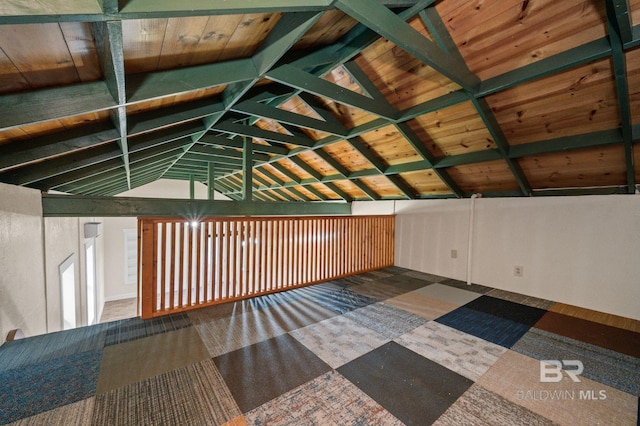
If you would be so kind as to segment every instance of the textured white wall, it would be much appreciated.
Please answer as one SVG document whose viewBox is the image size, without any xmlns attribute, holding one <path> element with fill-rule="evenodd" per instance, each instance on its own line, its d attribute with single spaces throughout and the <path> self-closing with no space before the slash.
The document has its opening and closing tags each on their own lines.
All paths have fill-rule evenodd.
<svg viewBox="0 0 640 426">
<path fill-rule="evenodd" d="M 39 191 L 0 183 L 0 344 L 4 342 L 9 331 L 19 327 L 28 335 L 42 334 L 46 332 L 46 309 L 43 240 L 41 196 Z"/>
<path fill-rule="evenodd" d="M 107 301 L 131 297 L 135 297 L 137 290 L 135 284 L 125 284 L 124 229 L 137 229 L 137 217 L 122 217 L 120 218 L 104 218 L 105 287 L 105 297 Z M 189 182 L 174 180 L 159 180 L 118 195 L 120 196 L 130 197 L 159 198 L 188 199 L 190 195 Z M 196 181 L 195 186 L 195 199 L 206 199 L 208 195 L 207 187 Z M 216 200 L 228 200 L 228 197 L 216 192 L 214 195 Z"/>
<path fill-rule="evenodd" d="M 471 280 L 475 283 L 637 319 L 640 319 L 640 263 L 637 258 L 640 251 L 640 196 L 628 195 L 526 198 L 477 199 L 474 224 Z M 399 201 L 395 203 L 396 222 L 396 265 L 458 279 L 466 280 L 467 249 L 470 199 L 452 200 Z M 514 277 L 515 265 L 523 266 L 523 277 Z M 451 259 L 451 249 L 458 249 L 458 259 Z"/>
</svg>

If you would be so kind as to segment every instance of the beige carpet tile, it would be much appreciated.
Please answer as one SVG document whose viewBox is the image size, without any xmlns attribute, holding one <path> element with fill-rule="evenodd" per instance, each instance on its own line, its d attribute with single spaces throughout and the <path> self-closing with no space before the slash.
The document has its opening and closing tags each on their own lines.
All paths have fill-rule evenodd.
<svg viewBox="0 0 640 426">
<path fill-rule="evenodd" d="M 342 316 L 338 316 L 288 333 L 295 338 L 330 366 L 336 368 L 380 346 L 389 341 L 386 337 L 361 325 L 353 320 Z"/>
<path fill-rule="evenodd" d="M 435 319 L 459 307 L 455 304 L 454 304 L 430 297 L 424 295 L 420 293 L 413 291 L 384 301 L 384 303 L 394 306 L 430 320 Z"/>
<path fill-rule="evenodd" d="M 411 350 L 452 370 L 463 376 L 475 381 L 491 367 L 506 350 L 500 346 L 470 335 L 436 322 L 429 322 L 394 340 Z"/>
<path fill-rule="evenodd" d="M 104 350 L 100 368 L 96 393 L 100 394 L 126 385 L 204 360 L 211 357 L 193 326 L 173 331 L 106 347 Z"/>
<path fill-rule="evenodd" d="M 579 375 L 580 382 L 574 382 L 566 373 L 560 382 L 541 382 L 540 361 L 508 350 L 498 360 L 485 374 L 478 379 L 477 384 L 516 404 L 520 405 L 561 425 L 635 425 L 637 420 L 638 398 L 634 396 L 586 378 Z"/>
<path fill-rule="evenodd" d="M 500 425 L 519 426 L 547 426 L 554 425 L 552 421 L 527 409 L 507 400 L 496 394 L 485 389 L 475 383 L 435 421 L 434 426 L 455 426 L 466 425 L 487 426 Z"/>
<path fill-rule="evenodd" d="M 373 281 L 366 283 L 350 287 L 349 289 L 353 291 L 373 298 L 382 301 L 405 293 L 408 291 L 393 284 L 389 284 L 377 281 Z"/>
<path fill-rule="evenodd" d="M 212 360 L 207 360 L 112 390 L 106 393 L 96 396 L 96 406 L 93 424 L 97 426 L 103 425 L 107 426 L 116 425 L 128 426 L 147 425 L 215 425 L 222 424 L 241 415 L 241 412 Z"/>
<path fill-rule="evenodd" d="M 255 425 L 293 426 L 304 425 L 371 425 L 390 426 L 403 424 L 381 406 L 337 372 L 333 371 L 325 374 L 290 391 L 245 414 L 246 424 Z"/>
<path fill-rule="evenodd" d="M 129 298 L 106 302 L 104 305 L 103 311 L 99 322 L 102 323 L 114 321 L 123 319 L 132 318 L 137 316 L 137 298 Z"/>
<path fill-rule="evenodd" d="M 436 283 L 420 289 L 416 290 L 416 292 L 425 296 L 444 301 L 453 304 L 457 306 L 461 306 L 474 300 L 481 295 L 478 293 L 449 286 Z"/>
</svg>

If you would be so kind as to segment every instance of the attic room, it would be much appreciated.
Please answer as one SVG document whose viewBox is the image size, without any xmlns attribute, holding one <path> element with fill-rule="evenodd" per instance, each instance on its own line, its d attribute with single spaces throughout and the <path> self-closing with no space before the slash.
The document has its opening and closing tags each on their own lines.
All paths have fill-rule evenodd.
<svg viewBox="0 0 640 426">
<path fill-rule="evenodd" d="M 640 0 L 471 0 L 234 0 L 51 0 L 13 0 L 0 4 L 0 345 L 0 424 L 226 424 L 441 424 L 638 424 L 640 380 L 640 110 Z M 105 317 L 110 305 L 132 300 L 125 317 Z"/>
</svg>

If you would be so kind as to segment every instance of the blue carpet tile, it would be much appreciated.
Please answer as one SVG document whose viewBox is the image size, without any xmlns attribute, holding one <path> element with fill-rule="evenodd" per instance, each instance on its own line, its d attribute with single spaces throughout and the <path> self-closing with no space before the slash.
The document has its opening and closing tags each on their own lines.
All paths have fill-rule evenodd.
<svg viewBox="0 0 640 426">
<path fill-rule="evenodd" d="M 466 305 L 437 318 L 435 321 L 493 343 L 509 348 L 517 342 L 531 327 L 525 324 L 482 312 L 467 308 Z"/>
<path fill-rule="evenodd" d="M 139 318 L 132 318 L 108 323 L 109 327 L 106 338 L 105 345 L 106 346 L 122 343 L 171 331 L 191 326 L 192 324 L 187 314 L 181 313 L 148 320 L 142 320 Z"/>
<path fill-rule="evenodd" d="M 394 342 L 390 342 L 338 368 L 336 370 L 406 425 L 427 425 L 432 423 L 457 399 L 472 385 L 472 381 Z"/>
<path fill-rule="evenodd" d="M 93 396 L 96 388 L 102 353 L 93 351 L 78 353 L 37 364 L 0 372 L 0 424 L 8 423 L 84 399 Z"/>
<path fill-rule="evenodd" d="M 579 360 L 584 364 L 584 370 L 581 375 L 588 378 L 634 395 L 640 396 L 640 359 L 604 348 L 562 336 L 532 327 L 511 349 L 524 355 L 540 360 L 560 360 L 564 359 Z"/>
<path fill-rule="evenodd" d="M 464 305 L 464 307 L 496 316 L 512 321 L 531 326 L 535 324 L 547 311 L 545 310 L 520 304 L 506 300 L 484 295 Z"/>
<path fill-rule="evenodd" d="M 0 348 L 0 371 L 4 371 L 68 356 L 74 354 L 91 351 L 101 351 L 105 345 L 105 339 L 110 324 L 99 324 L 89 327 L 84 327 L 58 332 L 35 336 L 28 339 L 17 340 L 3 344 Z"/>
</svg>

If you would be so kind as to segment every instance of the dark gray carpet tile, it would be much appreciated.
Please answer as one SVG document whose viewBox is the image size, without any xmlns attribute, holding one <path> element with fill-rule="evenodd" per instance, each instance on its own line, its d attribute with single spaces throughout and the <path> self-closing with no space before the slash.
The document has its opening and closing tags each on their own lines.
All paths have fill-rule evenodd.
<svg viewBox="0 0 640 426">
<path fill-rule="evenodd" d="M 530 326 L 534 325 L 546 314 L 546 310 L 528 306 L 506 300 L 484 295 L 475 299 L 464 305 L 465 308 L 474 310 L 492 315 Z"/>
<path fill-rule="evenodd" d="M 102 354 L 101 350 L 97 351 L 75 353 L 38 363 L 0 372 L 0 424 L 8 423 L 44 412 L 91 397 L 95 394 L 96 387 Z"/>
<path fill-rule="evenodd" d="M 46 334 L 8 342 L 0 346 L 0 371 L 18 368 L 28 365 L 40 363 L 54 359 L 68 356 L 74 354 L 93 351 L 101 351 L 105 345 L 105 340 L 110 324 L 107 323 Z"/>
<path fill-rule="evenodd" d="M 534 307 L 547 310 L 551 308 L 556 302 L 551 301 L 531 296 L 528 296 L 517 293 L 501 290 L 493 289 L 485 295 L 489 296 L 502 299 L 521 304 L 527 306 Z"/>
<path fill-rule="evenodd" d="M 392 414 L 407 425 L 426 425 L 434 422 L 472 385 L 472 381 L 394 342 L 390 342 L 338 368 L 337 371 Z"/>
<path fill-rule="evenodd" d="M 423 272 L 408 270 L 409 271 L 402 273 L 410 277 L 416 278 L 433 283 L 439 283 L 443 281 L 443 280 L 447 280 L 448 278 L 441 276 L 436 275 Z"/>
<path fill-rule="evenodd" d="M 243 314 L 258 309 L 258 305 L 250 299 L 245 299 L 234 302 L 228 302 L 196 309 L 188 311 L 187 313 L 193 325 L 197 325 L 203 322 L 227 318 Z"/>
<path fill-rule="evenodd" d="M 410 271 L 410 269 L 405 268 L 397 266 L 392 266 L 390 267 L 384 268 L 380 270 L 379 271 L 392 274 L 400 274 L 405 273 Z"/>
<path fill-rule="evenodd" d="M 492 290 L 492 288 L 477 284 L 473 284 L 468 285 L 466 282 L 454 279 L 449 278 L 441 281 L 439 283 L 466 290 L 467 290 L 482 294 L 485 294 Z"/>
<path fill-rule="evenodd" d="M 170 315 L 152 319 L 144 320 L 137 318 L 133 318 L 107 323 L 109 326 L 106 337 L 105 346 L 109 346 L 176 330 L 191 326 L 193 325 L 187 313 L 180 313 L 178 314 Z"/>
<path fill-rule="evenodd" d="M 267 318 L 270 324 L 273 324 L 287 332 L 313 324 L 338 315 L 335 311 L 328 308 L 308 299 L 302 299 L 293 301 L 289 303 L 270 307 L 262 311 L 263 315 Z"/>
<path fill-rule="evenodd" d="M 397 307 L 383 303 L 376 303 L 344 314 L 344 316 L 353 320 L 359 324 L 368 328 L 390 339 L 394 339 L 402 335 L 411 331 L 419 326 L 428 323 L 427 319 L 413 314 Z"/>
<path fill-rule="evenodd" d="M 417 278 L 409 276 L 405 274 L 400 274 L 379 280 L 380 283 L 389 284 L 394 286 L 407 292 L 416 290 L 426 286 L 432 284 L 431 282 L 427 281 Z"/>
<path fill-rule="evenodd" d="M 220 425 L 241 415 L 239 409 L 213 362 L 210 359 L 124 386 L 96 396 L 93 426 L 121 425 L 125 426 L 152 425 Z"/>
<path fill-rule="evenodd" d="M 214 362 L 242 412 L 246 413 L 275 398 L 331 370 L 329 366 L 308 349 L 287 333 L 213 358 Z"/>
<path fill-rule="evenodd" d="M 359 275 L 343 277 L 333 281 L 343 288 L 348 288 L 352 286 L 357 285 L 364 284 L 370 282 L 371 280 L 367 278 L 363 278 L 363 277 Z"/>
<path fill-rule="evenodd" d="M 364 278 L 369 279 L 373 281 L 389 277 L 395 275 L 395 273 L 391 272 L 386 269 L 380 269 L 382 270 L 377 270 L 366 272 L 358 275 Z"/>
<path fill-rule="evenodd" d="M 301 288 L 300 291 L 304 293 L 308 299 L 337 313 L 342 314 L 377 302 L 377 300 L 348 289 L 345 289 L 337 291 L 329 291 L 317 288 L 316 286 Z"/>
<path fill-rule="evenodd" d="M 524 355 L 540 360 L 560 360 L 564 359 L 579 360 L 583 363 L 584 369 L 581 375 L 593 380 L 636 396 L 640 396 L 640 359 L 601 347 L 535 328 L 531 328 L 511 349 Z"/>
</svg>

